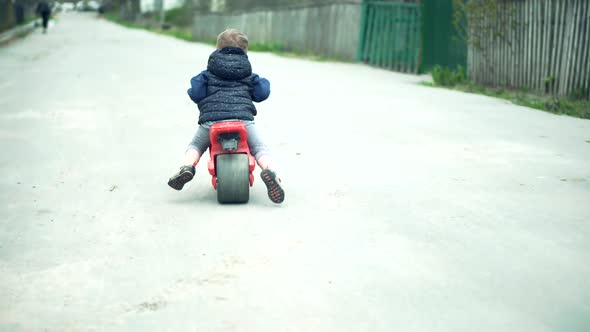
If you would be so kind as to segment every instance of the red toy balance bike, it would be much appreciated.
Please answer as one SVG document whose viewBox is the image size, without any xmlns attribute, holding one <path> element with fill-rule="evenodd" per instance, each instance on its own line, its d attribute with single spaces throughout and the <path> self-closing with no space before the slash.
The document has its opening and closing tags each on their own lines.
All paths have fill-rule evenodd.
<svg viewBox="0 0 590 332">
<path fill-rule="evenodd" d="M 217 198 L 219 203 L 246 203 L 249 199 L 249 190 L 254 181 L 254 177 L 252 173 L 256 165 L 255 159 L 250 153 L 248 142 L 248 134 L 246 124 L 240 121 L 234 121 L 230 122 L 221 122 L 213 124 L 210 129 L 210 159 L 208 163 L 208 168 L 209 172 L 212 176 L 212 185 L 217 191 Z"/>
</svg>

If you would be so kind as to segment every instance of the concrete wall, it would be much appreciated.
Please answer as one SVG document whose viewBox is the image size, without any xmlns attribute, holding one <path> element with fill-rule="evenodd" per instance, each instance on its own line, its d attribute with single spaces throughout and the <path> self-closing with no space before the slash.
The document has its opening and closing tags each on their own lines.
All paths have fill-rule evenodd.
<svg viewBox="0 0 590 332">
<path fill-rule="evenodd" d="M 14 3 L 10 0 L 0 0 L 0 32 L 8 30 L 15 26 L 16 22 L 15 17 Z"/>
<path fill-rule="evenodd" d="M 360 27 L 361 9 L 361 4 L 329 4 L 303 8 L 292 8 L 272 10 L 263 10 L 233 14 L 197 14 L 194 19 L 193 36 L 196 40 L 209 41 L 215 40 L 219 33 L 229 27 L 239 29 L 248 35 L 251 43 L 266 42 L 283 42 L 292 50 L 300 51 L 351 60 L 355 58 Z"/>
</svg>

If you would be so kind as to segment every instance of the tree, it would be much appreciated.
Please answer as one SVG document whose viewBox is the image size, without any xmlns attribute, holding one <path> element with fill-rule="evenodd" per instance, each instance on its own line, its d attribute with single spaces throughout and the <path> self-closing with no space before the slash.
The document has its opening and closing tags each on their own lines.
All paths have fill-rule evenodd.
<svg viewBox="0 0 590 332">
<path fill-rule="evenodd" d="M 454 10 L 453 23 L 460 37 L 465 40 L 468 45 L 480 51 L 484 51 L 483 40 L 489 40 L 490 36 L 495 40 L 499 39 L 505 41 L 509 31 L 516 23 L 511 13 L 504 12 L 501 8 L 503 0 L 453 0 Z"/>
</svg>

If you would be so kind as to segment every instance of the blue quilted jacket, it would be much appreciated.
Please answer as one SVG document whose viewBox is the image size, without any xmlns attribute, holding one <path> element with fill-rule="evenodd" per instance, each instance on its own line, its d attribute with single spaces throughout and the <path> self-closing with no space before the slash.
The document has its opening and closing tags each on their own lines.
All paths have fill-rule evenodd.
<svg viewBox="0 0 590 332">
<path fill-rule="evenodd" d="M 190 98 L 197 104 L 200 111 L 199 124 L 210 121 L 233 120 L 253 120 L 257 112 L 253 102 L 260 102 L 268 98 L 270 91 L 270 85 L 269 81 L 252 73 L 251 66 L 247 56 L 242 49 L 233 46 L 214 51 L 209 57 L 207 69 L 191 79 L 191 87 L 187 92 Z"/>
</svg>

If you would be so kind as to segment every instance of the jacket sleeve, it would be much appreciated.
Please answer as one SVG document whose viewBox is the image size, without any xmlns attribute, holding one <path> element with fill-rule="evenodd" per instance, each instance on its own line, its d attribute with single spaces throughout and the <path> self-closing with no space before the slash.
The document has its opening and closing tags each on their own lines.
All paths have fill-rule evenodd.
<svg viewBox="0 0 590 332">
<path fill-rule="evenodd" d="M 254 74 L 253 79 L 253 83 L 252 100 L 255 102 L 261 102 L 265 100 L 269 97 L 270 93 L 270 83 L 267 79 L 259 77 L 258 75 Z"/>
<path fill-rule="evenodd" d="M 202 71 L 201 73 L 191 79 L 190 84 L 191 82 L 191 88 L 188 89 L 187 92 L 191 100 L 196 103 L 200 102 L 204 98 L 206 97 L 207 89 L 207 84 L 208 80 L 207 71 Z"/>
</svg>

